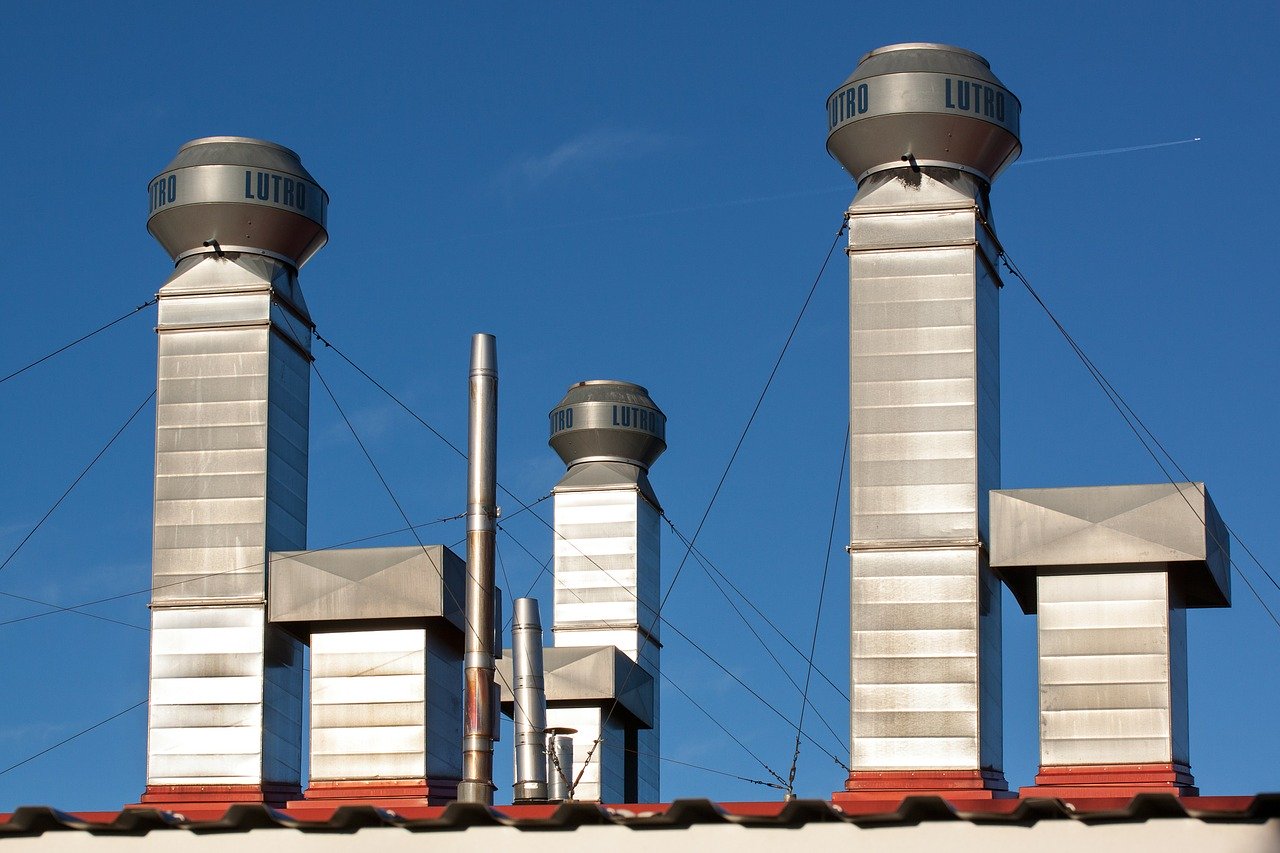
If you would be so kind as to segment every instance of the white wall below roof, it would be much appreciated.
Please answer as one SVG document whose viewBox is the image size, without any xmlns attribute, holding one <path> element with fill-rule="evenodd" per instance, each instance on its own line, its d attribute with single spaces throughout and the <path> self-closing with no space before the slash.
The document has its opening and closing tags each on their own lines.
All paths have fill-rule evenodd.
<svg viewBox="0 0 1280 853">
<path fill-rule="evenodd" d="M 699 824 L 688 828 L 647 831 L 614 825 L 585 825 L 569 831 L 530 831 L 507 827 L 470 827 L 465 830 L 419 833 L 391 827 L 362 829 L 357 832 L 303 832 L 280 828 L 198 834 L 178 829 L 152 831 L 142 836 L 95 835 L 78 831 L 47 832 L 34 837 L 5 837 L 5 850 L 14 853 L 85 850 L 100 853 L 189 850 L 279 853 L 351 853 L 365 848 L 382 853 L 421 851 L 428 842 L 433 853 L 485 853 L 496 850 L 530 853 L 649 853 L 660 845 L 664 853 L 704 853 L 708 850 L 757 851 L 764 853 L 810 853 L 815 850 L 873 851 L 892 850 L 896 853 L 926 853 L 1033 849 L 1038 853 L 1136 853 L 1193 850 L 1197 853 L 1273 853 L 1280 845 L 1280 819 L 1259 823 L 1211 823 L 1185 818 L 1128 823 L 1086 824 L 1070 820 L 1042 820 L 1030 826 L 984 825 L 962 821 L 927 821 L 915 826 L 861 827 L 844 823 L 813 823 L 781 829 L 723 824 Z"/>
</svg>

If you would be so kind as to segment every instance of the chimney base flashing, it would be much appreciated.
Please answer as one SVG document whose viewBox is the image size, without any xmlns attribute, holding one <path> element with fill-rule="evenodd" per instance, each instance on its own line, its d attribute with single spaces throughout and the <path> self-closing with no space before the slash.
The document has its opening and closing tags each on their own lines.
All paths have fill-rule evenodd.
<svg viewBox="0 0 1280 853">
<path fill-rule="evenodd" d="M 1200 795 L 1188 765 L 1177 762 L 1131 764 L 1042 766 L 1033 785 L 1020 788 L 1019 793 L 1021 797 L 1048 797 L 1074 800 L 1088 798 L 1130 798 L 1142 793 L 1163 793 L 1181 797 Z"/>
<path fill-rule="evenodd" d="M 288 801 L 287 808 L 291 812 L 320 817 L 319 812 L 332 813 L 337 807 L 361 805 L 393 810 L 406 807 L 440 806 L 455 801 L 460 780 L 456 778 L 421 778 L 417 779 L 387 779 L 320 781 L 314 782 L 302 793 L 302 799 Z"/>
<path fill-rule="evenodd" d="M 281 809 L 288 802 L 302 793 L 299 786 L 286 783 L 268 783 L 257 784 L 203 784 L 181 785 L 147 785 L 139 803 L 127 805 L 125 809 L 154 809 L 168 811 L 187 812 L 193 809 L 222 811 L 236 804 L 259 804 Z"/>
<path fill-rule="evenodd" d="M 850 773 L 843 790 L 833 793 L 832 802 L 837 805 L 872 802 L 885 803 L 896 803 L 909 796 L 939 796 L 951 801 L 984 800 L 1012 798 L 1018 796 L 1010 791 L 1002 771 L 977 769 L 957 770 L 856 770 Z"/>
</svg>

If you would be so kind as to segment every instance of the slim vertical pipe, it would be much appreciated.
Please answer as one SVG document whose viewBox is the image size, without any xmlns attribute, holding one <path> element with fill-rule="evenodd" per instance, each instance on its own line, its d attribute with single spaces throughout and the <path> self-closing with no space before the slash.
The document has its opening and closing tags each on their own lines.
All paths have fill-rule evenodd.
<svg viewBox="0 0 1280 853">
<path fill-rule="evenodd" d="M 546 761 L 549 780 L 548 789 L 548 799 L 553 802 L 561 802 L 571 799 L 571 784 L 574 771 L 573 756 L 573 735 L 578 731 L 574 728 L 562 727 L 547 728 L 547 752 Z"/>
<path fill-rule="evenodd" d="M 487 334 L 474 334 L 472 341 L 470 377 L 467 531 L 467 560 L 468 574 L 466 613 L 463 779 L 458 788 L 459 801 L 492 805 L 493 799 L 492 769 L 494 732 L 493 719 L 494 651 L 494 576 L 496 500 L 497 370 L 495 337 Z"/>
<path fill-rule="evenodd" d="M 544 801 L 547 797 L 546 719 L 546 698 L 544 681 L 542 629 L 537 599 L 520 597 L 514 601 L 512 636 L 512 661 L 514 706 L 516 777 L 514 801 Z"/>
</svg>

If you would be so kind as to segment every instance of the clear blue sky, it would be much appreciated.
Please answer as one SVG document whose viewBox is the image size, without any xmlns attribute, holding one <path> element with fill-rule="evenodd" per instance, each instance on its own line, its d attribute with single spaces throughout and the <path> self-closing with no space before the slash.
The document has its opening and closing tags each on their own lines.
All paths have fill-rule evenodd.
<svg viewBox="0 0 1280 853">
<path fill-rule="evenodd" d="M 1202 141 L 1135 152 L 1016 165 L 995 184 L 992 203 L 1001 240 L 1069 328 L 1273 573 L 1280 573 L 1275 484 L 1279 481 L 1274 188 L 1268 158 L 1275 135 L 1280 16 L 1273 2 L 1016 4 L 475 4 L 6 4 L 1 69 L 0 375 L 150 298 L 169 272 L 169 260 L 145 230 L 146 185 L 187 139 L 220 133 L 264 137 L 294 148 L 330 195 L 330 243 L 303 271 L 302 284 L 320 330 L 457 443 L 465 440 L 467 340 L 477 330 L 497 334 L 502 369 L 500 479 L 528 500 L 546 494 L 562 468 L 545 443 L 545 414 L 574 380 L 621 377 L 646 385 L 668 415 L 670 448 L 651 478 L 676 524 L 694 529 L 855 187 L 824 151 L 824 100 L 869 48 L 900 41 L 942 41 L 980 51 L 1023 104 L 1024 160 L 1203 137 Z M 802 646 L 811 629 L 847 412 L 846 267 L 837 253 L 699 543 Z M 0 387 L 0 555 L 7 555 L 155 383 L 153 309 Z M 1006 488 L 1161 481 L 1162 477 L 1026 293 L 1012 281 L 1002 294 L 1003 468 Z M 1233 609 L 1190 614 L 1192 767 L 1205 793 L 1237 794 L 1279 789 L 1280 632 L 1237 577 Z M 147 633 L 63 613 L 0 626 L 6 701 L 0 707 L 0 769 L 146 697 Z M 153 419 L 148 409 L 0 575 L 0 591 L 67 604 L 146 589 L 149 579 Z M 466 502 L 462 461 L 329 352 L 317 361 L 415 520 L 456 514 Z M 68 809 L 111 808 L 136 800 L 144 784 L 145 714 L 141 709 L 0 778 L 0 810 L 31 802 Z M 402 523 L 326 397 L 313 386 L 310 547 L 398 528 Z M 692 562 L 673 593 L 667 616 L 794 719 L 799 697 Z M 794 732 L 668 631 L 664 668 L 785 776 Z M 1037 752 L 1034 622 L 1005 597 L 1005 769 L 1012 785 L 1031 783 Z M 665 691 L 664 746 L 667 756 L 756 779 L 766 772 L 670 689 Z M 847 684 L 847 512 L 841 507 L 817 665 Z M 664 770 L 664 797 L 773 798 L 777 792 L 670 763 Z M 844 771 L 809 746 L 800 754 L 798 793 L 823 797 L 840 786 Z M 523 592 L 538 566 L 506 536 L 499 548 L 513 587 Z M 113 619 L 146 625 L 146 594 L 95 607 Z M 837 732 L 847 732 L 847 706 L 832 689 L 816 687 L 818 707 Z M 551 553 L 546 528 L 517 518 L 510 531 L 541 558 Z M 510 729 L 498 747 L 500 800 L 509 798 Z M 1274 609 L 1280 596 L 1236 547 L 1236 557 Z M 664 539 L 664 585 L 684 552 Z M 0 622 L 42 610 L 5 599 Z M 445 544 L 463 538 L 457 523 L 431 530 Z M 534 588 L 550 609 L 547 577 Z"/>
</svg>

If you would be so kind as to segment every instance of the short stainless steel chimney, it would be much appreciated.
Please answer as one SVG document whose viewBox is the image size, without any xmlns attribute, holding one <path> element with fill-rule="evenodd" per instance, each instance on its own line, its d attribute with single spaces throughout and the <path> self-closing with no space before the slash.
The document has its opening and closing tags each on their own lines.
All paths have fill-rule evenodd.
<svg viewBox="0 0 1280 853">
<path fill-rule="evenodd" d="M 1129 798 L 1140 793 L 1198 794 L 1190 768 L 1186 609 L 1193 607 L 1222 607 L 1230 604 L 1229 534 L 1202 483 L 1182 483 L 1006 490 L 991 493 L 992 560 L 1026 613 L 1038 613 L 1040 766 L 1035 785 L 1021 788 L 1022 796 Z"/>
<path fill-rule="evenodd" d="M 1019 102 L 994 75 L 985 59 L 966 49 L 914 42 L 884 47 L 864 55 L 852 76 L 827 99 L 827 148 L 859 185 L 849 211 L 851 426 L 851 773 L 836 801 L 934 793 L 954 799 L 997 797 L 1007 788 L 1002 771 L 1000 588 L 987 563 L 987 492 L 999 486 L 1000 458 L 997 244 L 988 199 L 990 182 L 1019 155 Z"/>
<path fill-rule="evenodd" d="M 147 785 L 142 804 L 168 808 L 242 801 L 281 804 L 299 792 L 302 676 L 300 643 L 265 621 L 267 552 L 306 548 L 309 378 L 311 323 L 296 272 L 326 241 L 327 197 L 293 152 L 274 143 L 240 137 L 209 137 L 188 142 L 149 186 L 148 228 L 174 260 L 175 269 L 159 292 L 157 418 Z"/>
<path fill-rule="evenodd" d="M 462 771 L 462 655 L 466 567 L 447 546 L 418 545 L 272 553 L 270 576 L 269 620 L 310 645 L 310 773 L 303 799 L 287 804 L 294 813 L 328 813 L 342 805 L 370 805 L 390 809 L 443 804 L 455 800 Z"/>
<path fill-rule="evenodd" d="M 575 779 L 574 760 L 574 744 L 573 735 L 577 733 L 576 729 L 569 727 L 553 727 L 546 730 L 546 752 L 547 774 L 549 779 L 548 798 L 550 802 L 563 802 L 571 799 L 574 794 L 573 783 Z"/>
<path fill-rule="evenodd" d="M 547 800 L 546 697 L 544 684 L 542 628 L 537 600 L 532 598 L 515 599 L 512 628 L 512 684 L 515 730 L 515 802 Z"/>
</svg>

